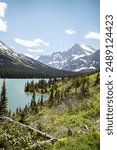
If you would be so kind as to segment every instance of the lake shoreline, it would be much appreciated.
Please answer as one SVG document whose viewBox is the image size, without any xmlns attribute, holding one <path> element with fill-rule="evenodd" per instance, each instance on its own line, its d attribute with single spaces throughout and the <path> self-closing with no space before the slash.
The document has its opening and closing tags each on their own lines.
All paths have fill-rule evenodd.
<svg viewBox="0 0 117 150">
<path fill-rule="evenodd" d="M 8 110 L 11 110 L 12 113 L 16 112 L 17 107 L 18 108 L 22 108 L 22 110 L 25 106 L 27 104 L 31 102 L 32 96 L 33 93 L 29 93 L 28 91 L 28 93 L 24 92 L 24 87 L 26 82 L 29 81 L 29 82 L 33 80 L 35 81 L 35 82 L 39 80 L 40 79 L 36 80 L 38 79 L 5 79 L 6 85 L 6 90 L 8 101 Z M 40 98 L 41 100 L 41 95 L 40 93 L 36 93 L 36 100 L 37 102 Z M 44 92 L 43 97 L 44 101 L 47 101 L 49 97 L 49 95 L 46 95 Z M 0 91 L 3 83 L 3 81 L 4 79 L 0 79 Z"/>
</svg>

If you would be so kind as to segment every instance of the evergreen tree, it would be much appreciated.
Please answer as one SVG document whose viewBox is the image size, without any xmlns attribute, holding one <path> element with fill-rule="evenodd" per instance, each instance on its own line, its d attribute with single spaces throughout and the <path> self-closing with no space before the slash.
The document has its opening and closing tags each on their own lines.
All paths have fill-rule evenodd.
<svg viewBox="0 0 117 150">
<path fill-rule="evenodd" d="M 33 92 L 32 98 L 30 106 L 33 111 L 35 110 L 36 103 L 36 99 L 35 92 Z"/>
<path fill-rule="evenodd" d="M 20 107 L 18 112 L 21 113 L 22 111 L 21 107 Z"/>
<path fill-rule="evenodd" d="M 52 84 L 52 80 L 51 77 L 48 81 L 48 87 L 50 88 Z"/>
<path fill-rule="evenodd" d="M 98 73 L 96 77 L 96 79 L 94 85 L 95 87 L 98 83 L 99 85 L 100 79 L 100 73 Z"/>
<path fill-rule="evenodd" d="M 36 96 L 34 91 L 33 93 L 31 102 L 30 107 L 33 112 L 33 113 L 37 113 L 38 111 L 38 107 L 36 103 Z"/>
<path fill-rule="evenodd" d="M 43 95 L 41 95 L 40 107 L 42 110 L 43 104 Z"/>
<path fill-rule="evenodd" d="M 50 91 L 51 93 L 50 92 L 49 103 L 49 107 L 51 107 L 52 106 L 54 102 L 53 93 L 54 92 L 52 87 Z"/>
<path fill-rule="evenodd" d="M 44 92 L 42 88 L 41 90 L 41 94 L 45 93 Z"/>
<path fill-rule="evenodd" d="M 19 113 L 19 109 L 17 107 L 16 112 L 17 116 Z"/>
<path fill-rule="evenodd" d="M 0 97 L 0 115 L 6 115 L 7 113 L 7 102 L 6 91 L 5 78 L 3 81 L 3 84 Z"/>
<path fill-rule="evenodd" d="M 21 123 L 25 123 L 25 113 L 22 111 L 20 114 L 20 118 L 19 122 Z"/>
<path fill-rule="evenodd" d="M 63 100 L 63 96 L 64 98 L 63 94 L 64 95 L 63 89 L 60 94 L 60 102 L 64 101 Z"/>
<path fill-rule="evenodd" d="M 89 90 L 89 76 L 88 78 L 82 77 L 81 82 L 81 90 L 80 94 L 81 98 L 91 95 L 88 93 L 90 93 Z"/>
<path fill-rule="evenodd" d="M 81 88 L 80 95 L 82 99 L 85 95 L 86 91 L 85 86 L 86 80 L 83 76 L 81 79 Z"/>
<path fill-rule="evenodd" d="M 26 103 L 24 110 L 25 113 L 28 113 L 28 105 Z"/>
<path fill-rule="evenodd" d="M 11 117 L 12 115 L 12 114 L 10 109 L 7 114 L 8 117 Z"/>
<path fill-rule="evenodd" d="M 47 88 L 47 84 L 46 83 L 45 89 L 45 93 L 49 92 L 48 91 Z"/>
<path fill-rule="evenodd" d="M 34 113 L 38 113 L 38 108 L 37 103 L 35 107 Z"/>
<path fill-rule="evenodd" d="M 57 89 L 54 96 L 56 100 L 56 106 L 60 101 L 60 91 Z"/>
<path fill-rule="evenodd" d="M 64 77 L 63 78 L 62 76 L 61 81 L 64 81 Z"/>
<path fill-rule="evenodd" d="M 12 117 L 15 118 L 15 114 L 14 111 Z"/>
<path fill-rule="evenodd" d="M 58 86 L 56 83 L 52 86 L 53 90 L 57 90 Z"/>
<path fill-rule="evenodd" d="M 75 86 L 75 94 L 77 94 L 77 90 L 80 85 L 80 82 L 78 77 L 75 81 L 74 79 L 73 86 L 74 88 Z"/>
<path fill-rule="evenodd" d="M 1 110 L 2 110 L 2 106 L 1 97 L 0 95 L 0 115 L 2 115 Z"/>
<path fill-rule="evenodd" d="M 30 84 L 27 80 L 27 83 L 25 85 L 24 91 L 27 92 L 31 91 L 30 90 Z"/>
<path fill-rule="evenodd" d="M 31 83 L 30 82 L 32 89 L 34 86 L 34 80 L 32 80 Z"/>
<path fill-rule="evenodd" d="M 56 83 L 57 81 L 57 79 L 55 77 L 53 80 L 53 83 Z"/>
</svg>

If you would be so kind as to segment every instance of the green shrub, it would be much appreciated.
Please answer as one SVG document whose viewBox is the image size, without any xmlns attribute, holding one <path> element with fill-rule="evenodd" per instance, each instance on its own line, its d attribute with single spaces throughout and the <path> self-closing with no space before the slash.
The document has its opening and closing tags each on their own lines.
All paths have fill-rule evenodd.
<svg viewBox="0 0 117 150">
<path fill-rule="evenodd" d="M 73 138 L 71 137 L 67 139 L 63 140 L 60 140 L 54 144 L 55 145 L 50 146 L 49 150 L 99 150 L 100 148 L 100 136 L 98 131 L 91 131 L 91 132 L 81 135 L 78 136 Z"/>
</svg>

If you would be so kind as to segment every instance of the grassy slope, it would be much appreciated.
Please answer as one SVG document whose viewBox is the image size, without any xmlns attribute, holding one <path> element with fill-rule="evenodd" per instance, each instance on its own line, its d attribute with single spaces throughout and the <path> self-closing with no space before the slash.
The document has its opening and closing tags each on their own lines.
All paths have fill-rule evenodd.
<svg viewBox="0 0 117 150">
<path fill-rule="evenodd" d="M 99 102 L 99 85 L 98 83 L 95 87 L 94 85 L 97 74 L 95 74 L 89 76 L 89 96 L 87 96 L 82 99 L 81 99 L 77 96 L 80 91 L 80 86 L 77 91 L 77 93 L 74 97 L 75 89 L 73 86 L 74 80 L 77 80 L 77 78 L 72 79 L 64 82 L 59 82 L 58 85 L 60 92 L 65 91 L 66 88 L 71 87 L 71 88 L 68 94 L 69 96 L 60 104 L 55 107 L 51 108 L 44 107 L 38 114 L 34 116 L 30 116 L 27 121 L 30 121 L 32 126 L 38 127 L 52 135 L 61 139 L 57 142 L 49 149 L 57 150 L 61 149 L 62 150 L 91 150 L 89 149 L 98 150 L 99 148 L 99 115 L 100 111 Z M 72 131 L 72 137 L 68 137 L 67 135 L 68 127 L 70 127 Z M 71 104 L 71 107 L 67 106 Z M 69 101 L 68 105 L 66 102 Z"/>
</svg>

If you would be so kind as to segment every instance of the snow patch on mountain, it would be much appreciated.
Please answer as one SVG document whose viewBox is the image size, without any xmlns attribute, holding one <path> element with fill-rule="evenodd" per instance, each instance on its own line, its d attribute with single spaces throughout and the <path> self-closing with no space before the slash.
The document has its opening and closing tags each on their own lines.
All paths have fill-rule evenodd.
<svg viewBox="0 0 117 150">
<path fill-rule="evenodd" d="M 87 69 L 87 67 L 82 67 L 78 69 L 77 69 L 72 70 L 76 72 Z"/>
<path fill-rule="evenodd" d="M 94 48 L 93 48 L 89 46 L 84 44 L 80 44 L 81 48 L 88 51 L 92 53 L 94 52 Z"/>
<path fill-rule="evenodd" d="M 84 44 L 80 44 L 76 43 L 76 44 L 66 51 L 60 52 L 56 52 L 49 56 L 50 55 L 45 55 L 45 56 L 43 55 L 39 56 L 38 61 L 39 61 L 45 64 L 55 68 L 60 69 L 74 71 L 80 71 L 86 69 L 84 70 L 89 69 L 96 69 L 98 68 L 99 70 L 99 60 L 96 58 L 99 57 L 99 54 L 95 54 L 96 51 L 97 50 L 92 47 Z M 94 53 L 94 57 L 93 55 Z"/>
<path fill-rule="evenodd" d="M 83 54 L 81 55 L 72 54 L 73 58 L 71 61 L 76 60 L 86 55 Z"/>
</svg>

